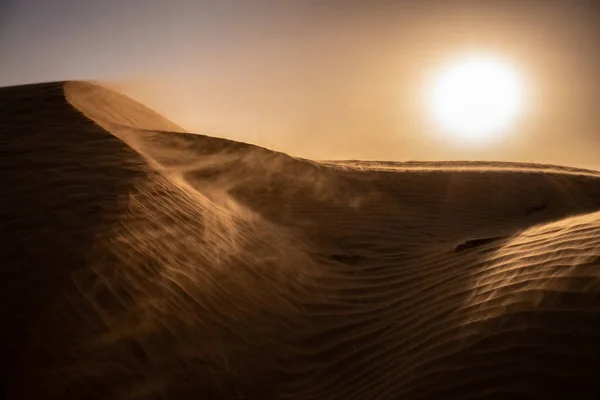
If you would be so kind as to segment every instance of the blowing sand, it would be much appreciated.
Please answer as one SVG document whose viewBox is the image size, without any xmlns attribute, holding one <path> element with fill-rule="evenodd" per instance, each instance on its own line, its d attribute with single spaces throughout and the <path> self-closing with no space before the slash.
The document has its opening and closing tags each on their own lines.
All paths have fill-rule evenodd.
<svg viewBox="0 0 600 400">
<path fill-rule="evenodd" d="M 463 162 L 412 163 L 304 160 L 251 145 L 189 133 L 126 97 L 86 81 L 0 88 L 0 247 L 4 258 L 0 270 L 1 382 L 9 399 L 271 399 L 323 400 L 600 398 L 600 173 L 566 167 L 507 163 Z"/>
</svg>

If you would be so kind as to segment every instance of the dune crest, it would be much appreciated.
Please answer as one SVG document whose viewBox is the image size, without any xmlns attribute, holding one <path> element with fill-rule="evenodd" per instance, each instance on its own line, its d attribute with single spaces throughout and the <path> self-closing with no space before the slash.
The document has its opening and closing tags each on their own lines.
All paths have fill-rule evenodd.
<svg viewBox="0 0 600 400">
<path fill-rule="evenodd" d="M 1 371 L 9 399 L 73 398 L 132 399 L 266 399 L 335 400 L 568 398 L 575 390 L 579 399 L 596 399 L 600 394 L 596 371 L 600 371 L 600 173 L 564 167 L 509 163 L 409 163 L 305 160 L 252 145 L 190 133 L 126 97 L 89 82 L 67 82 L 0 88 L 0 172 L 5 191 L 0 195 L 1 241 L 6 266 L 0 269 L 0 312 L 5 323 Z"/>
</svg>

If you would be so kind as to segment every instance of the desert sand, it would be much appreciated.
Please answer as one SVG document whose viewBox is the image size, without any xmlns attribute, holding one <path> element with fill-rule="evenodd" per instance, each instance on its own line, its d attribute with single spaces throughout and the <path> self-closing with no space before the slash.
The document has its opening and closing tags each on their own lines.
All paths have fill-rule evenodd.
<svg viewBox="0 0 600 400">
<path fill-rule="evenodd" d="M 410 162 L 312 161 L 242 143 L 190 133 L 134 101 L 91 82 L 56 82 L 0 89 L 0 244 L 3 262 L 0 269 L 1 355 L 2 385 L 8 399 L 284 399 L 307 400 L 486 399 L 600 399 L 600 173 L 559 166 L 484 162 Z"/>
</svg>

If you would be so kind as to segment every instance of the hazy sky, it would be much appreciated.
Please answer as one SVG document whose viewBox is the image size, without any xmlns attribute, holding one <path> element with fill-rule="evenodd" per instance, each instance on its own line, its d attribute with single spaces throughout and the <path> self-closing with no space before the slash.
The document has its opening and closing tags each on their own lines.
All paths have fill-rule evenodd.
<svg viewBox="0 0 600 400">
<path fill-rule="evenodd" d="M 304 157 L 323 158 L 407 160 L 462 159 L 487 159 L 541 162 L 600 167 L 600 6 L 594 1 L 563 0 L 395 1 L 239 0 L 197 1 L 121 0 L 0 0 L 0 86 L 43 81 L 74 79 L 100 79 L 117 81 L 119 88 L 191 131 L 256 143 Z M 449 145 L 427 119 L 421 103 L 422 88 L 430 73 L 442 62 L 470 51 L 483 51 L 505 57 L 521 68 L 533 97 L 530 110 L 506 136 L 486 148 L 462 141 Z"/>
</svg>

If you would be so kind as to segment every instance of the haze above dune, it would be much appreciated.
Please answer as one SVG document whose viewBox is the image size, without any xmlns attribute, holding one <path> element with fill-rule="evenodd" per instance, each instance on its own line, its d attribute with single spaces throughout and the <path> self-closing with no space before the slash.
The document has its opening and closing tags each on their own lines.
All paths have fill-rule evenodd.
<svg viewBox="0 0 600 400">
<path fill-rule="evenodd" d="M 597 9 L 590 1 L 537 0 L 525 1 L 423 0 L 410 3 L 385 0 L 360 1 L 338 0 L 292 2 L 270 1 L 192 1 L 172 2 L 157 0 L 140 6 L 135 2 L 106 1 L 101 3 L 61 0 L 61 8 L 42 0 L 10 1 L 0 37 L 1 86 L 24 83 L 75 79 L 101 79 L 115 84 L 117 89 L 165 116 L 187 131 L 256 144 L 309 159 L 358 159 L 401 161 L 478 160 L 547 163 L 599 169 L 600 116 L 595 107 L 599 104 L 600 38 Z M 533 99 L 522 121 L 486 147 L 440 135 L 418 104 L 423 84 L 430 71 L 466 52 L 487 52 L 512 61 L 531 86 Z"/>
</svg>

